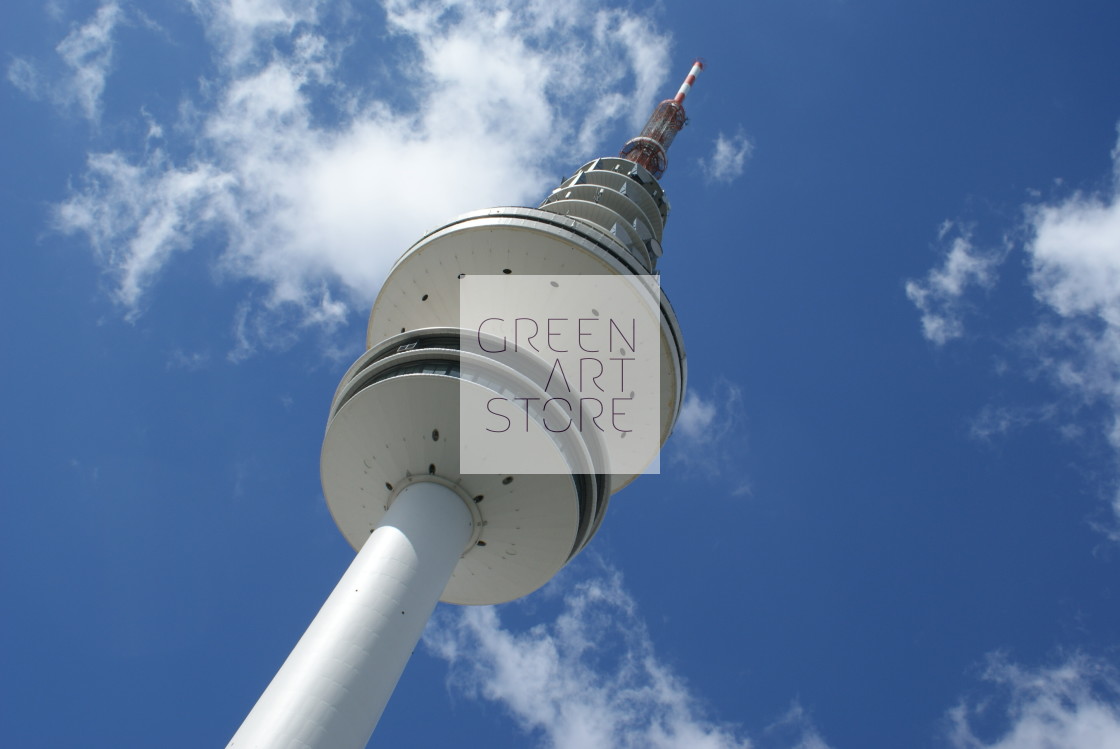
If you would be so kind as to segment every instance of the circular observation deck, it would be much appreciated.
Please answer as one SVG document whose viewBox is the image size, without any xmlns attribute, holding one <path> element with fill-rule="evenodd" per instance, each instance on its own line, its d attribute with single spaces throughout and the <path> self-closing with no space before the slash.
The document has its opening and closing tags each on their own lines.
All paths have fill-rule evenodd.
<svg viewBox="0 0 1120 749">
<path fill-rule="evenodd" d="M 502 207 L 467 213 L 429 232 L 400 257 L 392 268 L 372 308 L 367 331 L 367 346 L 372 347 L 389 337 L 424 328 L 460 325 L 460 280 L 468 275 L 593 276 L 655 276 L 655 265 L 662 252 L 660 242 L 669 205 L 657 181 L 644 168 L 621 158 L 601 158 L 584 165 L 547 198 L 540 208 Z M 659 375 L 660 390 L 658 401 L 661 445 L 668 439 L 681 406 L 687 375 L 684 344 L 676 315 L 663 291 L 660 296 Z M 611 484 L 616 492 L 639 475 L 634 472 L 615 475 Z"/>
<path fill-rule="evenodd" d="M 477 336 L 476 332 L 443 327 L 395 334 L 364 354 L 345 374 L 333 400 L 321 457 L 322 488 L 334 520 L 351 545 L 359 550 L 403 487 L 419 481 L 436 481 L 458 493 L 472 512 L 472 536 L 440 600 L 461 604 L 493 604 L 524 596 L 543 585 L 589 541 L 600 525 L 610 494 L 610 477 L 595 470 L 600 450 L 592 435 L 572 430 L 559 433 L 546 428 L 538 416 L 529 419 L 523 445 L 555 468 L 549 473 L 461 473 L 459 416 L 461 398 L 481 401 L 511 393 L 547 395 L 538 385 L 545 362 L 528 355 L 518 357 L 516 368 L 461 347 L 462 336 Z"/>
</svg>

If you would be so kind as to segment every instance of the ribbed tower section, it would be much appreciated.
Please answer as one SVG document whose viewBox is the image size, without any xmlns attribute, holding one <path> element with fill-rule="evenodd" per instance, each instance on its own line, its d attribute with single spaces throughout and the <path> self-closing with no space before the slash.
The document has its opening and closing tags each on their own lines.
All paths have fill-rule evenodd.
<svg viewBox="0 0 1120 749">
<path fill-rule="evenodd" d="M 469 473 L 460 470 L 459 400 L 465 387 L 486 395 L 539 390 L 541 359 L 495 361 L 462 345 L 479 331 L 460 329 L 460 286 L 471 275 L 512 276 L 656 276 L 669 204 L 654 174 L 631 158 L 603 157 L 583 165 L 536 208 L 500 207 L 468 213 L 428 232 L 395 262 L 373 305 L 367 329 L 367 350 L 345 373 L 331 403 L 321 455 L 322 488 L 332 517 L 358 556 L 228 746 L 354 749 L 365 746 L 437 600 L 457 604 L 492 604 L 512 600 L 538 590 L 585 546 L 600 526 L 611 494 L 637 475 L 606 471 L 594 433 L 554 432 L 533 421 L 527 438 L 557 466 L 553 473 Z M 665 295 L 660 294 L 659 442 L 668 439 L 682 402 L 686 375 L 684 346 L 676 317 Z"/>
</svg>

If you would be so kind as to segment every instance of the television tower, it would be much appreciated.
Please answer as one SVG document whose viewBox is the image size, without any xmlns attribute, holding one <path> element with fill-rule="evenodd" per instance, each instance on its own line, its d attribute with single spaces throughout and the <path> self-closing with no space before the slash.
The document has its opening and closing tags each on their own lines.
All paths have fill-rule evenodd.
<svg viewBox="0 0 1120 749">
<path fill-rule="evenodd" d="M 367 351 L 346 371 L 332 401 L 321 456 L 321 481 L 331 516 L 358 554 L 228 745 L 232 748 L 360 749 L 366 745 L 437 601 L 459 604 L 493 604 L 513 600 L 539 589 L 584 547 L 599 528 L 610 496 L 641 472 L 609 470 L 596 431 L 557 430 L 525 409 L 526 439 L 561 469 L 551 473 L 461 472 L 459 405 L 463 393 L 485 398 L 515 391 L 550 395 L 540 386 L 542 361 L 526 352 L 500 361 L 467 349 L 465 340 L 486 340 L 481 331 L 460 328 L 460 282 L 470 275 L 563 277 L 574 276 L 655 277 L 669 204 L 658 181 L 667 167 L 667 150 L 686 120 L 682 102 L 703 65 L 697 60 L 674 98 L 660 102 L 639 135 L 626 143 L 618 157 L 595 158 L 566 179 L 536 208 L 498 207 L 465 214 L 427 233 L 394 264 L 374 303 L 367 330 Z M 658 294 L 658 447 L 669 437 L 682 401 L 686 376 L 684 347 L 676 316 L 664 295 Z"/>
</svg>

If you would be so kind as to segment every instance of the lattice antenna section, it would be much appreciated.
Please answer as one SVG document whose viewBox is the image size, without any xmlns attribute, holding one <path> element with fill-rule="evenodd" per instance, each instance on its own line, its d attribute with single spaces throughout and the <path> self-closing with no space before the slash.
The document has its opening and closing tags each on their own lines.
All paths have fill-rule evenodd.
<svg viewBox="0 0 1120 749">
<path fill-rule="evenodd" d="M 703 69 L 703 63 L 697 59 L 674 98 L 662 101 L 653 112 L 640 134 L 626 143 L 620 152 L 619 156 L 634 162 L 645 168 L 656 178 L 660 178 L 667 167 L 667 152 L 676 134 L 685 126 L 686 118 L 683 102 L 697 76 Z"/>
</svg>

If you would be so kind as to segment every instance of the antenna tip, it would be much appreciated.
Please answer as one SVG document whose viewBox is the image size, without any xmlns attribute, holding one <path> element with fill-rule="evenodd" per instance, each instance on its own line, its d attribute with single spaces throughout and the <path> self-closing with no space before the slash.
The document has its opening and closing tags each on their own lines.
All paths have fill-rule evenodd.
<svg viewBox="0 0 1120 749">
<path fill-rule="evenodd" d="M 700 58 L 696 58 L 693 63 L 688 75 L 673 100 L 679 104 L 683 103 L 685 97 L 696 79 L 697 74 L 702 71 L 704 67 L 704 63 Z"/>
</svg>

